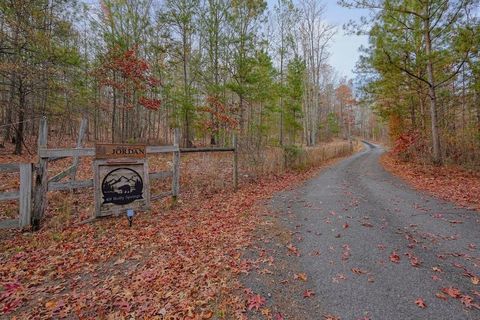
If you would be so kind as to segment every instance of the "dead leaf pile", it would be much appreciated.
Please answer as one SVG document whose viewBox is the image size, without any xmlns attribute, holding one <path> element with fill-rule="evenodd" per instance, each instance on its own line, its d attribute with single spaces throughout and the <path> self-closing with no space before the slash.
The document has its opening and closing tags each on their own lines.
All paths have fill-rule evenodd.
<svg viewBox="0 0 480 320">
<path fill-rule="evenodd" d="M 386 169 L 405 180 L 419 190 L 425 190 L 439 198 L 459 204 L 466 207 L 471 207 L 480 210 L 480 176 L 479 172 L 469 171 L 459 167 L 449 166 L 436 167 L 436 166 L 401 161 L 391 154 L 384 154 L 381 159 L 381 163 Z M 459 221 L 453 221 L 450 223 L 462 223 Z"/>
<path fill-rule="evenodd" d="M 3 240 L 0 249 L 0 315 L 22 319 L 36 318 L 45 319 L 68 317 L 85 319 L 98 317 L 114 319 L 144 317 L 155 319 L 170 317 L 185 319 L 208 319 L 220 315 L 227 318 L 243 318 L 247 308 L 260 309 L 265 301 L 257 297 L 247 304 L 235 274 L 248 270 L 248 265 L 242 257 L 242 251 L 252 242 L 252 232 L 258 221 L 255 211 L 255 203 L 309 176 L 314 172 L 306 172 L 301 174 L 290 173 L 243 186 L 236 194 L 227 191 L 209 195 L 183 194 L 181 204 L 174 210 L 154 208 L 151 213 L 139 214 L 135 219 L 133 227 L 129 228 L 126 219 L 116 218 L 85 225 L 70 226 L 60 231 L 47 228 L 34 234 L 19 233 Z M 295 254 L 296 249 L 292 246 L 289 250 Z"/>
</svg>

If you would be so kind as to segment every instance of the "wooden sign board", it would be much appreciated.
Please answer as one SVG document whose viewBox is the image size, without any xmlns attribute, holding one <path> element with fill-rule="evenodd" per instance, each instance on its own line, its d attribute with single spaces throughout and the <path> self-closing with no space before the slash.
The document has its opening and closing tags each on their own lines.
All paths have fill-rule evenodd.
<svg viewBox="0 0 480 320">
<path fill-rule="evenodd" d="M 146 145 L 118 144 L 105 144 L 95 144 L 95 155 L 96 159 L 109 159 L 130 158 L 134 158 L 139 159 L 146 158 Z"/>
<path fill-rule="evenodd" d="M 94 180 L 95 200 L 95 216 L 97 217 L 123 213 L 128 209 L 141 210 L 148 210 L 150 207 L 150 191 L 148 169 L 146 159 L 124 159 L 122 160 L 98 160 L 94 161 L 94 172 L 95 176 Z"/>
</svg>

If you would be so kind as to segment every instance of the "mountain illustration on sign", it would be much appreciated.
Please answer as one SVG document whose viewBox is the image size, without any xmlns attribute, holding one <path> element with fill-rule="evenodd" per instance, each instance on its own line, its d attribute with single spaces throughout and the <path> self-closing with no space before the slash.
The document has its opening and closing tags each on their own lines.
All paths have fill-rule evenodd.
<svg viewBox="0 0 480 320">
<path fill-rule="evenodd" d="M 111 203 L 119 205 L 124 205 L 143 198 L 143 181 L 140 175 L 135 171 L 129 168 L 118 168 L 111 171 L 103 178 L 102 184 L 103 204 Z"/>
</svg>

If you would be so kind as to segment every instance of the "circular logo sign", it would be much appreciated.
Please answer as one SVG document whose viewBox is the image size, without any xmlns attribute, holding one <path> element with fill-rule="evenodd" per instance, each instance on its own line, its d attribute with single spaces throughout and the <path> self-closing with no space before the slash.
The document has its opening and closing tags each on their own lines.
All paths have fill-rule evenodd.
<svg viewBox="0 0 480 320">
<path fill-rule="evenodd" d="M 123 205 L 128 204 L 136 200 L 143 199 L 143 181 L 141 176 L 135 171 L 129 168 L 118 168 L 109 172 L 104 178 L 102 184 L 103 204 L 111 203 L 119 205 Z"/>
</svg>

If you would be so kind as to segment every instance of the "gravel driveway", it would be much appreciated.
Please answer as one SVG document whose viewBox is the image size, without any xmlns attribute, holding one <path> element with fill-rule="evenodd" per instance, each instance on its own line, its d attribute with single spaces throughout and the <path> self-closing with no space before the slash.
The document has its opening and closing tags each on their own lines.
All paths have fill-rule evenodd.
<svg viewBox="0 0 480 320">
<path fill-rule="evenodd" d="M 478 212 L 462 209 L 414 190 L 384 170 L 378 161 L 383 149 L 367 143 L 365 150 L 325 170 L 298 188 L 277 195 L 266 205 L 270 212 L 260 227 L 257 246 L 250 251 L 252 261 L 262 260 L 248 276 L 244 277 L 244 285 L 266 298 L 271 317 L 290 319 L 353 319 L 476 319 L 480 319 L 480 286 L 477 282 L 480 275 L 480 216 Z M 262 318 L 258 312 L 249 312 L 252 318 Z M 269 264 L 265 256 L 271 256 L 274 262 Z"/>
</svg>

